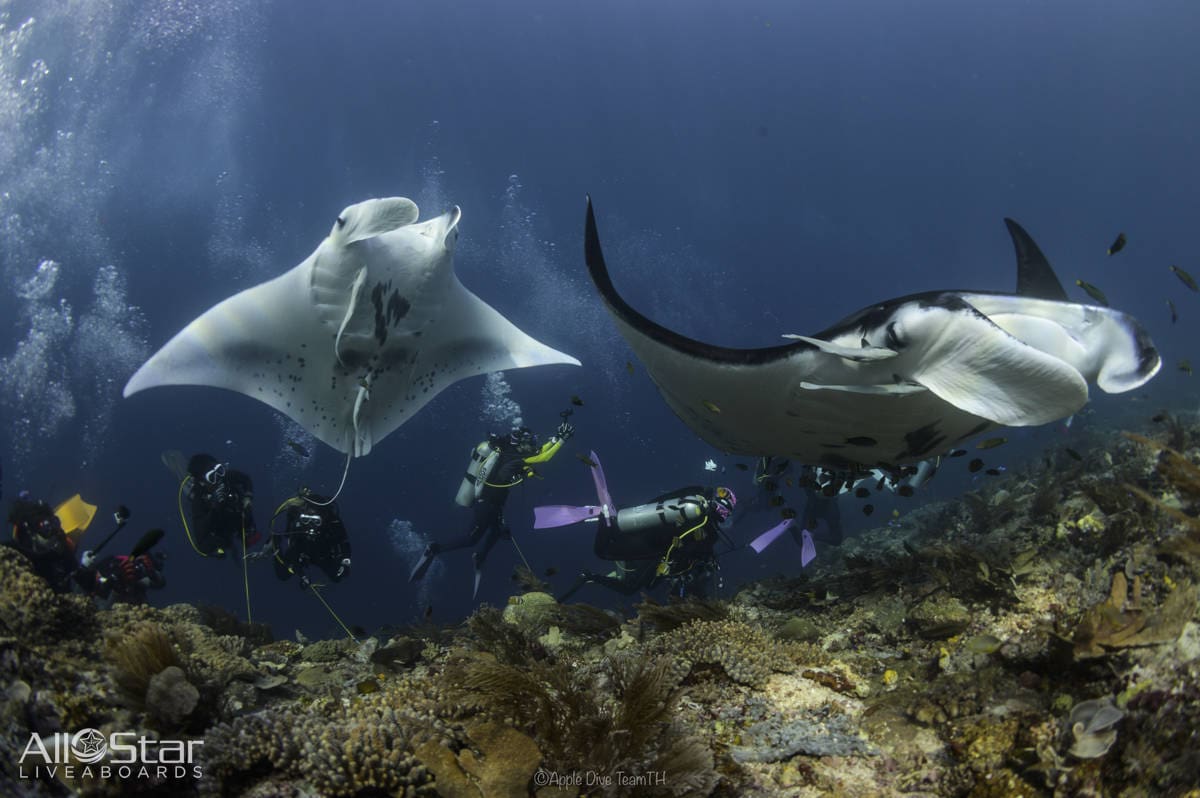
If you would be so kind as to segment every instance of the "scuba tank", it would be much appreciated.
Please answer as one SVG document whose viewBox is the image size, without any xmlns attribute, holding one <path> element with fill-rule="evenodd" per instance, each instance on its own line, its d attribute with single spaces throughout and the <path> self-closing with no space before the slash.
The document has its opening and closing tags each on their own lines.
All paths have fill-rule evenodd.
<svg viewBox="0 0 1200 798">
<path fill-rule="evenodd" d="M 471 459 L 455 499 L 457 504 L 464 507 L 470 507 L 479 496 L 499 458 L 499 451 L 493 447 L 490 440 L 485 440 L 476 446 L 471 453 Z"/>
<path fill-rule="evenodd" d="M 707 500 L 705 496 L 697 494 L 678 497 L 671 497 L 660 501 L 619 510 L 616 515 L 616 526 L 623 534 L 652 528 L 669 526 L 690 528 L 700 522 L 706 514 Z"/>
</svg>

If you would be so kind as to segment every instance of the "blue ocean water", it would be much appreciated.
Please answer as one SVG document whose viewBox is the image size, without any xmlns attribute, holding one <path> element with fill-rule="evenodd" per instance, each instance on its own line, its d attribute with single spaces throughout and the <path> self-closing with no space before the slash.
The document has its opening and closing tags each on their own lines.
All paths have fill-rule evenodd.
<svg viewBox="0 0 1200 798">
<path fill-rule="evenodd" d="M 584 194 L 593 196 L 614 280 L 634 305 L 661 323 L 699 339 L 732 346 L 773 345 L 782 333 L 811 333 L 876 300 L 932 288 L 1012 289 L 1013 255 L 1001 218 L 1015 217 L 1034 235 L 1067 286 L 1086 279 L 1146 325 L 1164 355 L 1164 372 L 1136 396 L 1093 395 L 1094 423 L 1116 424 L 1161 406 L 1196 409 L 1196 388 L 1176 364 L 1194 354 L 1200 302 L 1167 268 L 1171 263 L 1200 274 L 1194 238 L 1200 165 L 1196 155 L 1199 12 L 1192 3 L 896 3 L 534 2 L 496 3 L 110 2 L 0 3 L 0 448 L 7 498 L 22 487 L 56 502 L 77 491 L 107 509 L 122 501 L 135 511 L 127 543 L 148 527 L 167 528 L 168 586 L 155 601 L 214 602 L 245 615 L 238 563 L 200 560 L 182 538 L 172 478 L 159 462 L 162 450 L 209 451 L 254 476 L 260 522 L 301 483 L 331 492 L 341 475 L 341 457 L 261 403 L 212 388 L 168 388 L 120 399 L 121 387 L 140 363 L 194 317 L 223 298 L 291 268 L 313 251 L 342 207 L 372 196 L 411 196 L 427 218 L 456 203 L 464 209 L 456 266 L 462 282 L 531 334 L 585 363 L 507 372 L 501 382 L 475 378 L 452 386 L 353 468 L 340 504 L 355 548 L 353 577 L 325 594 L 347 621 L 368 627 L 416 620 L 432 605 L 436 621 L 457 620 L 473 608 L 468 554 L 449 555 L 419 591 L 404 583 L 416 540 L 457 536 L 470 519 L 452 500 L 472 446 L 513 419 L 495 404 L 505 389 L 526 423 L 548 435 L 572 394 L 585 399 L 569 449 L 510 500 L 507 517 L 536 572 L 554 566 L 559 589 L 581 568 L 593 566 L 587 530 L 530 531 L 533 505 L 591 501 L 590 475 L 572 454 L 597 450 L 622 505 L 708 479 L 702 462 L 715 457 L 735 490 L 750 481 L 671 414 L 602 309 L 581 262 Z M 281 634 L 337 631 L 314 598 L 259 565 L 250 572 L 254 613 Z M 742 550 L 724 558 L 726 583 L 799 570 L 799 550 L 762 562 Z M 503 602 L 518 553 L 506 543 L 494 550 L 479 600 Z M 1015 432 L 1004 455 L 1014 463 L 1069 435 L 1057 427 Z M 942 474 L 916 502 L 951 497 L 972 486 L 968 473 Z M 871 520 L 845 511 L 849 526 L 885 523 L 895 502 L 883 500 Z M 1111 259 L 1104 249 L 1123 230 L 1130 244 Z M 769 522 L 765 518 L 734 534 L 742 543 Z"/>
</svg>

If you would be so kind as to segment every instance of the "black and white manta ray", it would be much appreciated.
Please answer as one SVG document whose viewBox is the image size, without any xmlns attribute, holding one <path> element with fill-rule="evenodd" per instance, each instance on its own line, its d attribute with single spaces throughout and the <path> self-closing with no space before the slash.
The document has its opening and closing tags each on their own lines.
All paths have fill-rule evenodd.
<svg viewBox="0 0 1200 798">
<path fill-rule="evenodd" d="M 938 454 L 995 425 L 1033 426 L 1068 417 L 1087 403 L 1089 379 L 1111 394 L 1141 387 L 1158 372 L 1162 360 L 1146 332 L 1133 317 L 1112 309 L 1071 302 L 1033 239 L 1015 222 L 1005 219 L 1018 255 L 1017 294 L 976 291 L 927 292 L 884 301 L 860 310 L 830 328 L 808 336 L 786 335 L 793 343 L 754 349 L 725 348 L 694 340 L 655 323 L 632 308 L 615 289 L 604 261 L 590 198 L 586 215 L 585 252 L 589 273 L 619 329 L 674 412 L 706 442 L 728 453 L 746 456 L 785 456 L 806 464 L 841 468 L 894 467 Z"/>
<path fill-rule="evenodd" d="M 394 197 L 364 201 L 343 210 L 327 236 L 307 259 L 281 276 L 243 291 L 214 306 L 182 330 L 138 370 L 125 386 L 124 396 L 162 385 L 200 385 L 229 389 L 260 400 L 293 419 L 326 444 L 348 455 L 361 456 L 456 380 L 494 371 L 559 363 L 579 365 L 579 361 L 530 337 L 459 283 L 452 264 L 460 209 L 418 223 L 418 208 L 410 199 Z"/>
</svg>

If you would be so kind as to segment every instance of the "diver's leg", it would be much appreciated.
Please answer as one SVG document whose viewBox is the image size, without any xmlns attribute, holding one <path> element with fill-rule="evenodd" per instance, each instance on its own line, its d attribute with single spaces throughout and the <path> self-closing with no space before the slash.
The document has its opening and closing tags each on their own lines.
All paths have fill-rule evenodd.
<svg viewBox="0 0 1200 798">
<path fill-rule="evenodd" d="M 489 514 L 485 525 L 480 525 L 483 532 L 483 545 L 476 551 L 472 555 L 474 575 L 473 598 L 477 595 L 478 589 L 481 582 L 483 565 L 489 553 L 499 539 L 505 535 L 512 536 L 506 525 L 505 526 L 501 507 L 495 507 L 493 512 Z"/>
<path fill-rule="evenodd" d="M 432 542 L 427 545 L 420 558 L 410 574 L 409 582 L 414 582 L 422 579 L 436 556 L 443 553 L 470 547 L 477 542 L 482 532 L 479 522 L 480 512 L 479 502 L 475 509 L 472 524 L 464 535 L 445 543 Z"/>
</svg>

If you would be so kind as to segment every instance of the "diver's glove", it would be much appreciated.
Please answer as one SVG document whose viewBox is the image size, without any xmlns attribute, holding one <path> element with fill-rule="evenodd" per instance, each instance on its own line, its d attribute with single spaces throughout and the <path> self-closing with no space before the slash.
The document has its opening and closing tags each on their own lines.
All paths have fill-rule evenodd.
<svg viewBox="0 0 1200 798">
<path fill-rule="evenodd" d="M 250 510 L 252 503 L 252 498 L 248 496 L 243 496 L 241 501 L 241 505 L 243 510 Z"/>
<path fill-rule="evenodd" d="M 564 441 L 570 438 L 574 433 L 574 426 L 564 420 L 557 428 L 556 434 L 559 439 Z"/>
<path fill-rule="evenodd" d="M 245 560 L 255 560 L 263 558 L 270 558 L 274 556 L 277 550 L 273 539 L 266 542 L 259 551 L 245 553 Z"/>
<path fill-rule="evenodd" d="M 302 589 L 306 589 L 311 587 L 311 582 L 307 575 L 300 575 L 299 583 Z"/>
<path fill-rule="evenodd" d="M 345 575 L 350 569 L 351 565 L 351 561 L 349 557 L 342 559 L 339 567 L 335 575 L 340 578 Z"/>
<path fill-rule="evenodd" d="M 96 556 L 94 552 L 90 550 L 82 552 L 80 564 L 83 569 L 92 569 L 96 560 Z"/>
</svg>

